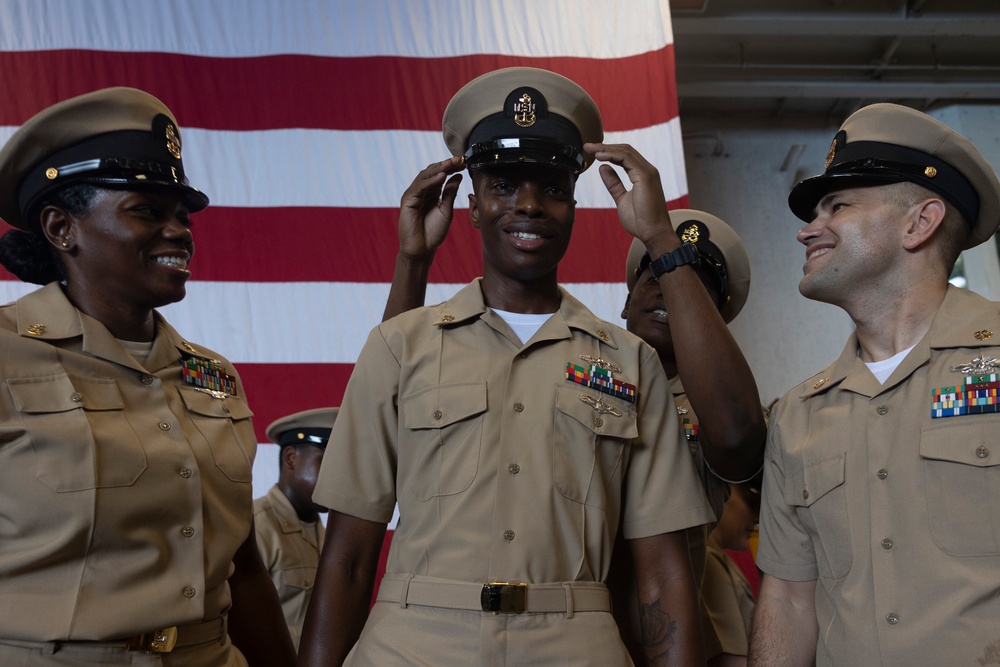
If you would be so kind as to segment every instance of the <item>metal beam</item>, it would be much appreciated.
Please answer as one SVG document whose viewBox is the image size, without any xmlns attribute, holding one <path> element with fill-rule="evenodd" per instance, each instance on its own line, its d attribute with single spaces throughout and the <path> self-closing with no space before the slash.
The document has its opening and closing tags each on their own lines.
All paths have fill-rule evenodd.
<svg viewBox="0 0 1000 667">
<path fill-rule="evenodd" d="M 856 14 L 851 18 L 844 18 L 843 12 L 825 17 L 819 15 L 797 16 L 756 16 L 725 18 L 702 17 L 694 18 L 674 17 L 672 23 L 675 39 L 690 36 L 805 36 L 809 35 L 854 37 L 861 36 L 942 37 L 1000 37 L 1000 14 L 991 11 L 975 18 L 950 19 L 944 18 L 903 18 L 875 15 Z"/>
<path fill-rule="evenodd" d="M 903 83 L 864 80 L 837 82 L 794 81 L 775 82 L 761 81 L 752 83 L 736 82 L 677 82 L 677 93 L 679 98 L 840 98 L 931 99 L 1000 100 L 1000 87 L 993 83 L 933 83 L 925 82 Z"/>
</svg>

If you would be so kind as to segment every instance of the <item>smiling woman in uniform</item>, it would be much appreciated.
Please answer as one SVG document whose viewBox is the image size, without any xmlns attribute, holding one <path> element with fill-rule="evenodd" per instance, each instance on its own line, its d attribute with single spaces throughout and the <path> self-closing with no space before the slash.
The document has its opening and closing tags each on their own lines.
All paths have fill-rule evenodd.
<svg viewBox="0 0 1000 667">
<path fill-rule="evenodd" d="M 242 385 L 231 364 L 216 353 L 185 341 L 154 309 L 184 299 L 194 247 L 190 215 L 207 207 L 208 197 L 188 185 L 182 166 L 180 133 L 170 109 L 149 94 L 130 88 L 109 88 L 61 102 L 30 118 L 0 151 L 0 216 L 15 228 L 0 238 L 0 262 L 20 279 L 45 286 L 0 309 L 0 600 L 0 665 L 84 665 L 131 664 L 196 667 L 294 664 L 276 594 L 257 553 L 252 524 L 251 469 L 256 440 Z"/>
</svg>

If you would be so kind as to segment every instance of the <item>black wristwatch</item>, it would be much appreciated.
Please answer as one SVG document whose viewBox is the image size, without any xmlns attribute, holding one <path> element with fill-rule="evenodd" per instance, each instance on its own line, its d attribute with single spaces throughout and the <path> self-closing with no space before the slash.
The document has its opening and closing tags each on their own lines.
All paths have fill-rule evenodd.
<svg viewBox="0 0 1000 667">
<path fill-rule="evenodd" d="M 653 277 L 658 279 L 662 275 L 670 272 L 678 267 L 686 264 L 690 264 L 697 267 L 700 263 L 700 257 L 696 245 L 690 242 L 684 242 L 681 247 L 663 255 L 650 263 L 649 267 Z"/>
</svg>

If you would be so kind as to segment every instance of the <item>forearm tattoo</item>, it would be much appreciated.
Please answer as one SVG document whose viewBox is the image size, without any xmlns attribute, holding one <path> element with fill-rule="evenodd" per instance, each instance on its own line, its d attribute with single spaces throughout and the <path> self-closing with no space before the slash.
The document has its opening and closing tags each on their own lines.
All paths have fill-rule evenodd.
<svg viewBox="0 0 1000 667">
<path fill-rule="evenodd" d="M 661 601 L 657 600 L 650 604 L 642 603 L 640 611 L 641 629 L 643 646 L 649 665 L 656 665 L 665 664 L 670 650 L 675 644 L 675 635 L 677 628 L 677 624 L 665 610 L 661 609 Z"/>
</svg>

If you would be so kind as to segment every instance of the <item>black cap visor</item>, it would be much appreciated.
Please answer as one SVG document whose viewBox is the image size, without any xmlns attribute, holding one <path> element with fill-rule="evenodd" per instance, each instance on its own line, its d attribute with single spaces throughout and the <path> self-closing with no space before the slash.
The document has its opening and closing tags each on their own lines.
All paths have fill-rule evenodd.
<svg viewBox="0 0 1000 667">
<path fill-rule="evenodd" d="M 26 173 L 19 186 L 18 204 L 20 211 L 28 215 L 50 193 L 78 183 L 87 183 L 111 189 L 169 188 L 178 191 L 191 213 L 205 208 L 210 201 L 206 195 L 188 185 L 180 158 L 169 154 L 164 140 L 152 138 L 149 132 L 128 130 L 100 135 L 48 156 Z"/>
<path fill-rule="evenodd" d="M 936 193 L 955 206 L 968 224 L 978 219 L 980 204 L 979 198 L 973 186 L 959 171 L 937 158 L 916 150 L 879 142 L 853 142 L 839 151 L 825 173 L 802 181 L 793 188 L 788 199 L 790 210 L 800 219 L 808 223 L 815 219 L 815 209 L 821 198 L 831 191 L 853 187 L 867 187 L 902 182 L 912 182 Z"/>
<path fill-rule="evenodd" d="M 583 154 L 574 146 L 540 139 L 520 137 L 518 138 L 504 138 L 473 144 L 466 153 L 467 166 L 470 170 L 485 167 L 521 164 L 536 164 L 569 171 L 577 175 L 583 170 Z"/>
</svg>

